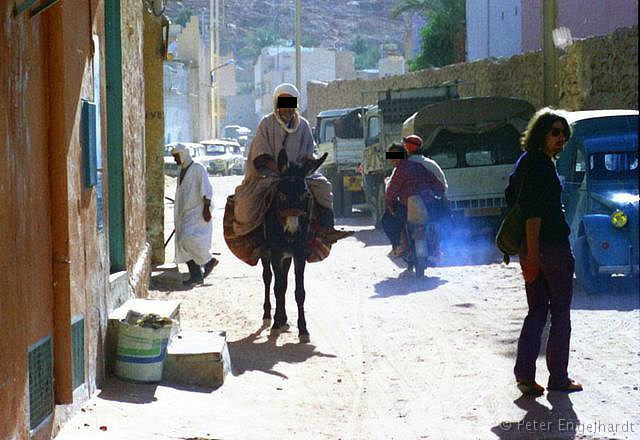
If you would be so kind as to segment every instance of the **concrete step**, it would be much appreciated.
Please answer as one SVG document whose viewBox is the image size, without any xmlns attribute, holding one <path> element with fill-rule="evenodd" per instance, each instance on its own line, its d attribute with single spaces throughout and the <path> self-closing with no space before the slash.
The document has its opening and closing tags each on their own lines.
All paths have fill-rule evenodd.
<svg viewBox="0 0 640 440">
<path fill-rule="evenodd" d="M 154 313 L 164 317 L 172 318 L 175 322 L 171 330 L 171 336 L 178 334 L 180 330 L 180 300 L 150 300 L 138 298 L 134 298 L 128 300 L 109 314 L 107 328 L 106 355 L 106 366 L 108 374 L 113 374 L 115 365 L 116 353 L 118 338 L 118 321 L 124 319 L 130 310 L 143 314 Z"/>
<path fill-rule="evenodd" d="M 226 341 L 226 332 L 222 331 L 192 330 L 184 330 L 171 339 L 167 348 L 167 356 L 165 360 L 163 372 L 163 381 L 170 383 L 184 385 L 193 385 L 205 388 L 213 389 L 222 385 L 226 375 L 231 369 L 231 362 Z"/>
</svg>

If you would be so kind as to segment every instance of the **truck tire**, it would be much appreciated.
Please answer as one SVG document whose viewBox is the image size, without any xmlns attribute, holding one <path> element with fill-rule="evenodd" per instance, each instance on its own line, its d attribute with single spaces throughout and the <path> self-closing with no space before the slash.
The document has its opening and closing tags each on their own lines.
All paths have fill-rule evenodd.
<svg viewBox="0 0 640 440">
<path fill-rule="evenodd" d="M 352 213 L 352 197 L 353 193 L 350 191 L 344 190 L 344 188 L 342 188 L 342 216 L 345 217 L 351 217 Z"/>
<path fill-rule="evenodd" d="M 575 254 L 575 269 L 576 279 L 578 283 L 583 289 L 586 294 L 594 295 L 606 291 L 609 283 L 610 277 L 602 274 L 596 273 L 596 268 L 597 264 L 592 256 L 590 248 L 585 235 L 577 239 Z"/>
<path fill-rule="evenodd" d="M 334 176 L 331 180 L 333 195 L 333 209 L 335 217 L 342 216 L 342 186 L 338 176 Z"/>
<path fill-rule="evenodd" d="M 385 205 L 385 195 L 384 182 L 378 187 L 377 196 L 375 200 L 375 205 L 373 211 L 373 213 L 375 228 L 382 231 L 382 222 L 381 224 L 382 217 L 386 208 Z"/>
</svg>

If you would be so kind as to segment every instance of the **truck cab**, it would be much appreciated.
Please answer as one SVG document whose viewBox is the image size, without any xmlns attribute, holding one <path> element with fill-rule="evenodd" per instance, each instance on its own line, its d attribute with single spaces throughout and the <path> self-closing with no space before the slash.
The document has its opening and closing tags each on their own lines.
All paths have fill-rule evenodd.
<svg viewBox="0 0 640 440">
<path fill-rule="evenodd" d="M 364 195 L 362 191 L 362 179 L 357 169 L 361 162 L 364 145 L 362 122 L 363 114 L 367 111 L 367 107 L 350 108 L 334 109 L 324 111 L 318 114 L 314 135 L 317 143 L 317 154 L 321 155 L 327 152 L 327 157 L 320 170 L 331 183 L 334 196 L 334 211 L 336 215 L 351 216 L 353 206 L 364 202 Z"/>
</svg>

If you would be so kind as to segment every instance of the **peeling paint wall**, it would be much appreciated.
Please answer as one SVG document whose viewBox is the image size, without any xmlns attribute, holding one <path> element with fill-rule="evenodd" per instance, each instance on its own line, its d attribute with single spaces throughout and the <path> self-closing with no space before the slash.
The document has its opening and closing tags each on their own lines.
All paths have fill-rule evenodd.
<svg viewBox="0 0 640 440">
<path fill-rule="evenodd" d="M 125 240 L 126 268 L 130 275 L 129 283 L 137 297 L 146 297 L 151 256 L 146 241 L 146 164 L 145 141 L 145 114 L 143 42 L 144 12 L 143 3 L 138 0 L 121 0 L 122 24 L 122 71 L 123 93 L 124 183 L 125 217 Z"/>
<path fill-rule="evenodd" d="M 431 86 L 454 80 L 464 81 L 459 88 L 460 96 L 511 96 L 526 99 L 536 107 L 544 106 L 542 53 L 537 51 L 500 59 L 491 58 L 469 63 L 463 63 L 374 80 L 333 81 L 327 84 L 310 83 L 307 88 L 309 106 L 305 114 L 313 125 L 318 112 L 329 109 L 374 104 L 377 100 L 377 91 L 391 89 Z M 576 42 L 560 57 L 559 88 L 559 107 L 569 110 L 581 110 L 603 108 L 638 108 L 638 34 L 637 27 L 620 29 L 610 36 L 592 38 Z"/>
<path fill-rule="evenodd" d="M 146 179 L 147 192 L 146 197 L 146 206 L 147 238 L 151 246 L 152 251 L 151 260 L 153 264 L 163 264 L 165 259 L 164 250 L 164 180 L 163 166 L 164 141 L 163 82 L 163 66 L 164 50 L 162 20 L 146 12 L 144 16 L 144 61 L 145 93 L 145 119 Z"/>
<path fill-rule="evenodd" d="M 0 265 L 0 336 L 0 408 L 0 438 L 26 438 L 28 434 L 27 353 L 29 345 L 52 333 L 53 325 L 52 321 L 53 295 L 51 287 L 51 262 L 47 135 L 46 125 L 40 122 L 48 120 L 44 99 L 46 93 L 44 55 L 46 48 L 43 18 L 31 20 L 26 16 L 12 17 L 13 2 L 1 2 L 0 7 L 0 48 L 4 60 L 0 65 L 0 149 L 3 159 L 0 163 Z"/>
<path fill-rule="evenodd" d="M 32 18 L 28 10 L 16 17 L 12 16 L 13 2 L 3 2 L 0 7 L 1 49 L 4 57 L 13 61 L 0 64 L 0 145 L 4 159 L 0 164 L 0 266 L 0 311 L 0 334 L 13 336 L 0 340 L 0 438 L 29 439 L 29 402 L 27 353 L 30 346 L 46 336 L 53 337 L 54 398 L 57 405 L 86 400 L 95 389 L 101 373 L 101 323 L 106 317 L 105 302 L 107 288 L 108 260 L 105 237 L 97 231 L 96 193 L 94 188 L 84 188 L 82 178 L 81 99 L 94 100 L 92 55 L 92 34 L 102 35 L 104 27 L 101 1 L 67 0 Z M 84 317 L 84 386 L 72 392 L 71 319 L 75 317 Z M 56 432 L 65 412 L 64 405 L 56 407 L 52 418 L 39 427 L 33 438 L 48 438 Z"/>
</svg>

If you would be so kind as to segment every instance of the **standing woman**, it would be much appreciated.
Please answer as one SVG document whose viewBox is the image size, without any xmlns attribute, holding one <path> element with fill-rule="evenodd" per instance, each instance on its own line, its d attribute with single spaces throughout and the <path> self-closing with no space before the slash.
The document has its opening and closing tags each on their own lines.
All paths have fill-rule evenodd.
<svg viewBox="0 0 640 440">
<path fill-rule="evenodd" d="M 536 361 L 540 348 L 542 332 L 546 323 L 548 311 L 551 311 L 551 325 L 546 350 L 546 361 L 549 372 L 548 391 L 582 391 L 582 386 L 570 379 L 567 372 L 571 332 L 570 311 L 573 289 L 574 259 L 568 239 L 570 230 L 564 216 L 561 201 L 561 184 L 553 161 L 563 150 L 565 143 L 570 136 L 570 128 L 565 118 L 555 109 L 543 108 L 534 114 L 522 139 L 523 153 L 518 160 L 505 193 L 508 205 L 513 206 L 522 187 L 518 202 L 525 218 L 525 239 L 520 250 L 519 257 L 525 283 L 528 307 L 528 313 L 524 321 L 518 343 L 516 364 L 514 370 L 518 388 L 523 394 L 538 396 L 544 394 L 544 388 L 535 381 Z"/>
</svg>

